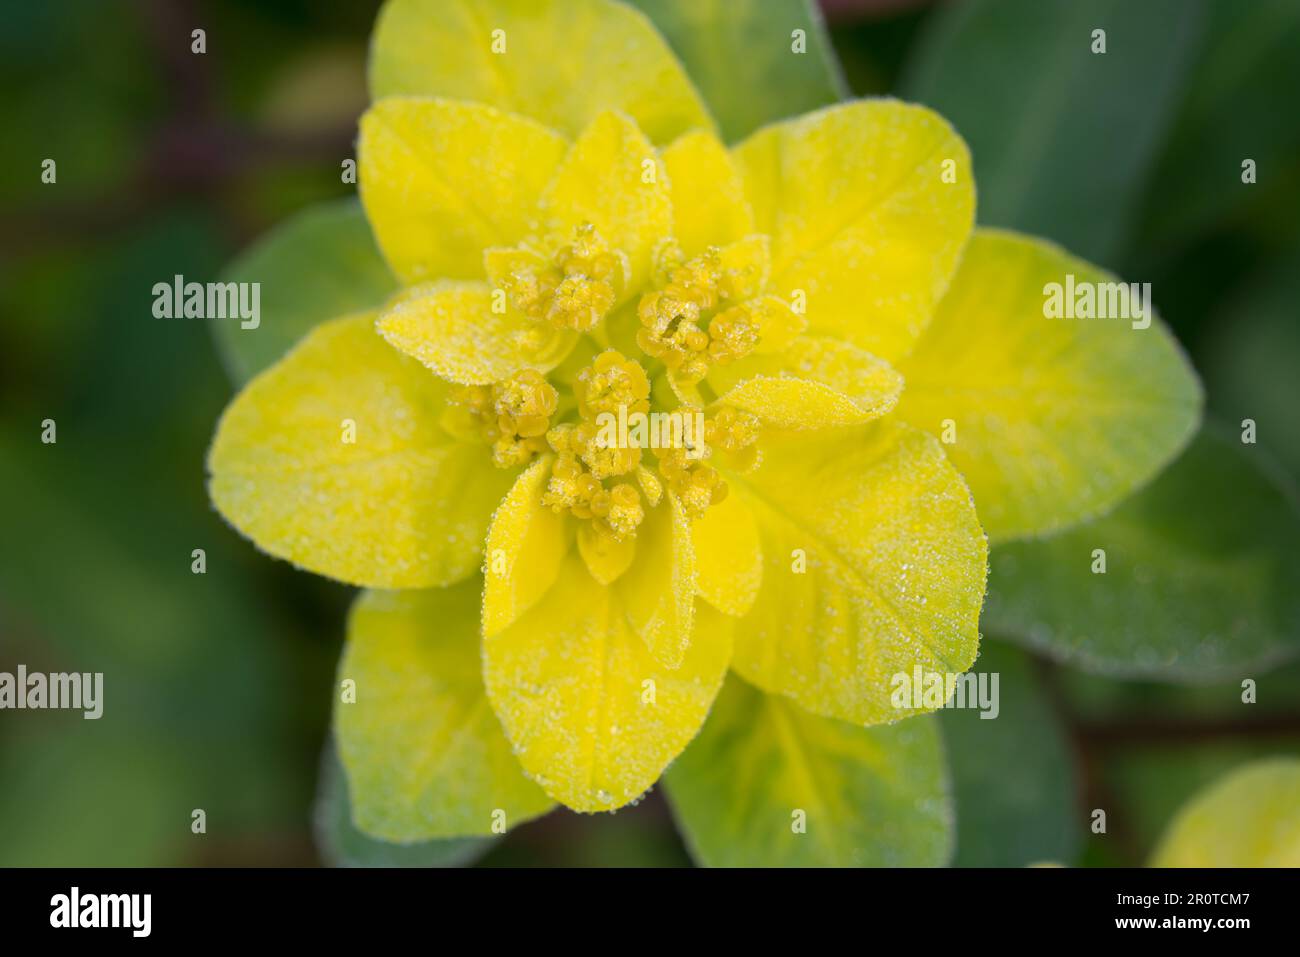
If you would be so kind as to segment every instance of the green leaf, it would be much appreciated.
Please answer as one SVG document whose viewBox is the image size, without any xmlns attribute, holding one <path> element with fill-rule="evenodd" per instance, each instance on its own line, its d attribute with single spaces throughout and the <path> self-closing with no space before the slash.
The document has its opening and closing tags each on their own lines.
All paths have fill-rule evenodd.
<svg viewBox="0 0 1300 957">
<path fill-rule="evenodd" d="M 957 819 L 956 866 L 987 867 L 1019 867 L 1043 862 L 1070 863 L 1076 851 L 1081 818 L 1077 810 L 1075 770 L 1061 726 L 1032 670 L 1032 660 L 1018 649 L 985 639 L 971 673 L 984 676 L 995 707 L 946 708 L 939 713 L 952 779 Z"/>
<path fill-rule="evenodd" d="M 479 837 L 438 839 L 406 844 L 394 844 L 369 836 L 358 829 L 353 822 L 346 778 L 332 743 L 322 759 L 319 787 L 314 813 L 314 827 L 317 844 L 327 864 L 342 867 L 453 867 L 471 863 L 495 843 L 495 838 Z"/>
<path fill-rule="evenodd" d="M 379 253 L 359 202 L 351 198 L 310 207 L 275 228 L 241 255 L 225 271 L 222 282 L 260 282 L 260 320 L 257 328 L 242 328 L 239 320 L 213 322 L 214 335 L 233 381 L 240 385 L 275 362 L 319 322 L 380 306 L 398 286 Z"/>
<path fill-rule="evenodd" d="M 1248 418 L 1255 423 L 1259 445 L 1277 455 L 1293 477 L 1300 480 L 1300 415 L 1296 415 L 1295 370 L 1300 368 L 1300 322 L 1296 322 L 1296 304 L 1300 301 L 1300 245 L 1267 266 L 1228 302 L 1212 323 L 1212 330 L 1202 350 L 1210 408 L 1226 422 L 1238 426 Z"/>
<path fill-rule="evenodd" d="M 927 716 L 913 717 L 891 726 L 864 728 L 807 713 L 787 698 L 763 693 L 731 675 L 698 737 L 669 769 L 666 778 L 667 792 L 695 859 L 708 866 L 932 866 L 946 864 L 952 848 L 952 811 L 937 724 Z"/>
<path fill-rule="evenodd" d="M 1233 214 L 1245 227 L 1263 232 L 1270 226 L 1289 232 L 1300 211 L 1300 179 L 1295 157 L 1300 154 L 1300 124 L 1277 119 L 1294 113 L 1295 90 L 1300 89 L 1300 56 L 1295 55 L 1300 32 L 1300 5 L 1291 0 L 1215 0 L 1210 5 L 1205 41 L 1189 82 L 1187 92 L 1157 164 L 1146 196 L 1143 229 L 1134 250 L 1167 250 L 1194 239 L 1224 217 Z M 1248 158 L 1256 162 L 1256 183 L 1242 183 L 1242 162 Z"/>
<path fill-rule="evenodd" d="M 479 614 L 482 580 L 476 576 L 446 589 L 362 592 L 349 617 L 348 641 L 339 670 L 339 699 L 335 707 L 335 727 L 341 758 L 348 773 L 354 821 L 365 833 L 389 841 L 405 843 L 437 838 L 489 835 L 546 812 L 554 803 L 524 774 L 486 697 L 481 673 Z M 346 681 L 354 682 L 355 701 L 348 701 Z"/>
<path fill-rule="evenodd" d="M 1259 761 L 1240 768 L 1189 802 L 1172 821 L 1151 862 L 1154 867 L 1300 867 L 1300 760 L 1290 758 Z"/>
<path fill-rule="evenodd" d="M 1124 240 L 1185 80 L 1202 31 L 1205 4 L 1199 0 L 1102 0 L 1092 3 L 1034 0 L 973 0 L 947 6 L 934 16 L 902 83 L 902 95 L 933 107 L 950 120 L 972 148 L 981 224 L 1015 228 L 1047 237 L 1096 262 L 1107 263 Z M 1095 29 L 1105 29 L 1106 53 L 1092 53 Z"/>
<path fill-rule="evenodd" d="M 1237 669 L 1268 666 L 1300 652 L 1300 516 L 1290 482 L 1270 466 L 1257 447 L 1204 429 L 1182 457 L 1154 482 L 1106 517 L 1044 541 L 1011 543 L 994 548 L 982 625 L 987 631 L 1011 637 L 1061 661 L 1096 673 L 1177 681 L 1206 681 Z M 1105 573 L 1093 573 L 1100 565 L 1097 550 L 1104 550 Z"/>
<path fill-rule="evenodd" d="M 762 125 L 823 107 L 849 95 L 817 6 L 807 0 L 631 0 L 657 25 L 681 60 L 712 111 L 727 142 L 737 142 Z M 806 52 L 794 53 L 795 30 L 801 30 Z"/>
</svg>

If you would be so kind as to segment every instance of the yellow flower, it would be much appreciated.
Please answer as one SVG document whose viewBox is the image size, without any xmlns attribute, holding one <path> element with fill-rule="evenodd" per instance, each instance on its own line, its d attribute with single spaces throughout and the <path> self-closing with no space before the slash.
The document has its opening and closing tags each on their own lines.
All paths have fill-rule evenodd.
<svg viewBox="0 0 1300 957">
<path fill-rule="evenodd" d="M 361 826 L 393 841 L 489 832 L 498 809 L 514 823 L 558 801 L 578 811 L 612 810 L 641 796 L 700 729 L 728 670 L 816 715 L 869 726 L 907 717 L 891 703 L 891 675 L 966 671 L 976 658 L 989 536 L 995 539 L 1052 531 L 1108 508 L 1166 463 L 1195 426 L 1200 394 L 1184 359 L 1158 323 L 1147 329 L 1043 318 L 1042 285 L 1065 273 L 1104 281 L 1098 270 L 1036 240 L 973 228 L 975 197 L 966 145 L 939 115 L 892 99 L 854 101 L 764 128 L 729 150 L 670 53 L 641 17 L 608 0 L 576 0 L 561 13 L 501 0 L 475 4 L 512 44 L 506 57 L 464 47 L 490 42 L 455 9 L 435 19 L 419 1 L 396 0 L 380 19 L 371 78 L 378 99 L 360 123 L 360 196 L 381 250 L 406 289 L 378 312 L 324 323 L 236 398 L 222 419 L 210 454 L 211 497 L 224 515 L 263 549 L 309 570 L 370 589 L 355 606 L 340 678 L 356 681 L 357 708 L 339 707 L 337 730 Z M 602 441 L 601 427 L 637 415 L 668 426 L 668 443 Z M 700 417 L 702 435 L 670 429 Z"/>
</svg>

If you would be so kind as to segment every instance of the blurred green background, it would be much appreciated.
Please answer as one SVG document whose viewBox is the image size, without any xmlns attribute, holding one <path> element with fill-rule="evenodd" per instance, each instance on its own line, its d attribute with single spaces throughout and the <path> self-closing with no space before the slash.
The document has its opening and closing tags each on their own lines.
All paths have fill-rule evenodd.
<svg viewBox="0 0 1300 957">
<path fill-rule="evenodd" d="M 598 819 L 557 812 L 489 846 L 476 842 L 407 851 L 379 850 L 348 830 L 339 793 L 316 805 L 318 781 L 337 775 L 327 750 L 329 703 L 349 591 L 265 558 L 224 525 L 206 501 L 202 457 L 231 388 L 206 323 L 154 320 L 151 286 L 176 274 L 207 281 L 268 227 L 316 201 L 353 195 L 338 174 L 365 102 L 364 51 L 378 3 L 301 0 L 60 0 L 4 4 L 0 20 L 0 74 L 4 82 L 0 250 L 0 671 L 104 671 L 107 709 L 99 722 L 66 712 L 0 712 L 0 865 L 298 865 L 336 861 L 480 861 L 485 864 L 678 865 L 689 863 L 661 797 Z M 982 224 L 1014 226 L 1052 239 L 1131 280 L 1153 282 L 1157 304 L 1207 383 L 1208 413 L 1231 434 L 1250 417 L 1289 497 L 1300 469 L 1300 120 L 1300 5 L 1290 0 L 979 0 L 955 4 L 834 0 L 826 4 L 834 46 L 854 94 L 894 94 L 939 108 L 972 144 Z M 1009 716 L 990 734 L 968 712 L 943 714 L 958 806 L 958 864 L 1142 864 L 1182 801 L 1221 774 L 1258 755 L 1300 754 L 1300 669 L 1259 667 L 1260 704 L 1243 708 L 1238 678 L 1164 685 L 1086 675 L 991 639 L 979 669 L 1001 671 Z M 1086 45 L 1095 26 L 1109 31 L 1104 69 Z M 1086 808 L 1108 808 L 1108 834 L 1090 835 Z M 190 31 L 206 29 L 208 53 L 190 54 Z M 206 810 L 207 834 L 190 833 L 191 809 Z M 1259 182 L 1241 184 L 1240 162 L 1255 159 Z M 57 445 L 38 440 L 45 418 L 57 420 Z M 206 549 L 207 574 L 190 573 L 193 548 Z M 41 183 L 42 159 L 57 160 L 57 183 Z"/>
</svg>

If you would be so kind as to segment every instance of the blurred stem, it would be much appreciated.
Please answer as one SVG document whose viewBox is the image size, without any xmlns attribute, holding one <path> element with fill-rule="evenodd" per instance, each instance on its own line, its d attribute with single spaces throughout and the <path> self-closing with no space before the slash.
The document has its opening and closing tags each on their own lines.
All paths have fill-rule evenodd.
<svg viewBox="0 0 1300 957">
<path fill-rule="evenodd" d="M 1175 720 L 1138 718 L 1114 721 L 1082 721 L 1077 723 L 1077 733 L 1094 750 L 1107 750 L 1121 747 L 1153 744 L 1166 745 L 1198 745 L 1210 740 L 1240 737 L 1292 737 L 1300 735 L 1300 714 L 1272 714 L 1256 719 L 1188 718 Z"/>
<path fill-rule="evenodd" d="M 1118 797 L 1111 789 L 1100 768 L 1101 760 L 1099 752 L 1083 732 L 1083 724 L 1068 706 L 1067 697 L 1059 679 L 1059 665 L 1036 655 L 1031 655 L 1035 669 L 1047 692 L 1047 698 L 1067 736 L 1067 744 L 1073 754 L 1075 766 L 1079 769 L 1077 807 L 1084 812 L 1084 828 L 1091 828 L 1093 809 L 1105 809 L 1107 832 L 1114 837 L 1120 853 L 1126 864 L 1140 865 L 1140 844 L 1135 833 L 1129 825 L 1125 811 Z"/>
<path fill-rule="evenodd" d="M 1108 758 L 1116 751 L 1153 746 L 1194 747 L 1208 742 L 1236 739 L 1284 738 L 1300 736 L 1300 713 L 1273 713 L 1254 718 L 1197 717 L 1167 718 L 1134 715 L 1102 720 L 1083 718 L 1070 707 L 1068 697 L 1059 679 L 1061 665 L 1034 654 L 1033 660 L 1050 702 L 1066 734 L 1080 772 L 1078 801 L 1085 814 L 1085 827 L 1090 826 L 1092 809 L 1105 809 L 1107 816 L 1107 831 L 1115 840 L 1118 849 L 1127 864 L 1139 866 L 1145 863 L 1140 843 L 1130 825 L 1127 810 L 1111 787 L 1104 770 Z"/>
</svg>

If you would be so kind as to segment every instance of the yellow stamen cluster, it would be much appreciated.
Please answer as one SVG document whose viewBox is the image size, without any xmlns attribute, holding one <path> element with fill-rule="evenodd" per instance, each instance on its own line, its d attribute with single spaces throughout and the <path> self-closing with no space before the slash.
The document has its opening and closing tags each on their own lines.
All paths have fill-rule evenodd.
<svg viewBox="0 0 1300 957">
<path fill-rule="evenodd" d="M 668 488 L 678 496 L 687 515 L 693 518 L 701 517 L 711 505 L 722 501 L 728 493 L 728 487 L 718 472 L 701 459 L 689 457 L 686 448 L 657 449 L 658 461 L 658 470 Z"/>
<path fill-rule="evenodd" d="M 629 482 L 618 482 L 607 488 L 592 472 L 584 471 L 581 462 L 571 453 L 561 453 L 553 467 L 547 490 L 543 495 L 543 503 L 558 512 L 566 510 L 576 518 L 591 520 L 597 530 L 620 542 L 634 535 L 644 517 L 640 494 L 635 486 Z M 563 438 L 557 443 L 563 447 Z"/>
<path fill-rule="evenodd" d="M 710 506 L 726 499 L 729 489 L 719 472 L 704 461 L 718 449 L 728 457 L 730 465 L 738 470 L 747 470 L 757 463 L 760 420 L 748 412 L 725 406 L 705 422 L 705 444 L 702 457 L 687 448 L 658 449 L 658 470 L 667 485 L 678 497 L 688 515 L 693 518 L 701 517 Z"/>
<path fill-rule="evenodd" d="M 746 471 L 756 466 L 758 457 L 758 440 L 762 421 L 751 413 L 724 405 L 714 416 L 705 422 L 705 441 L 710 448 L 717 448 L 727 455 L 729 463 L 735 470 Z"/>
<path fill-rule="evenodd" d="M 602 412 L 617 414 L 620 408 L 625 408 L 628 413 L 649 411 L 650 382 L 640 364 L 625 357 L 615 350 L 609 349 L 598 355 L 592 364 L 578 374 L 574 387 L 580 413 L 586 419 L 593 419 Z"/>
<path fill-rule="evenodd" d="M 734 408 L 722 408 L 704 424 L 704 434 L 691 437 L 696 447 L 654 448 L 658 477 L 642 466 L 642 449 L 629 436 L 610 443 L 608 415 L 622 427 L 659 436 L 655 422 L 629 424 L 631 416 L 650 412 L 651 383 L 642 364 L 608 348 L 570 379 L 578 420 L 552 424 L 558 395 L 539 373 L 524 370 L 493 386 L 466 390 L 464 397 L 492 441 L 497 465 L 523 465 L 548 447 L 555 457 L 542 499 L 544 506 L 590 522 L 593 531 L 620 543 L 634 537 L 650 506 L 658 502 L 664 489 L 673 491 L 690 517 L 699 517 L 728 494 L 727 484 L 707 459 L 716 452 L 739 471 L 757 463 L 758 418 Z M 671 244 L 661 251 L 655 286 L 637 304 L 637 344 L 649 356 L 661 360 L 677 382 L 698 383 L 713 363 L 727 363 L 748 355 L 758 344 L 768 318 L 763 297 L 755 298 L 765 281 L 766 247 L 744 241 L 722 249 L 712 247 L 689 261 Z M 588 224 L 551 257 L 528 247 L 497 251 L 496 270 L 514 306 L 532 319 L 563 329 L 591 331 L 605 318 L 621 295 L 628 276 L 628 258 L 608 247 Z M 699 415 L 699 409 L 680 408 L 679 416 Z"/>
<path fill-rule="evenodd" d="M 640 448 L 608 446 L 598 441 L 599 430 L 596 418 L 602 413 L 617 415 L 621 407 L 630 413 L 648 411 L 650 384 L 641 366 L 614 350 L 606 350 L 577 375 L 574 385 L 581 422 L 559 425 L 548 431 L 547 440 L 557 457 L 542 502 L 557 511 L 567 511 L 578 518 L 592 520 L 596 529 L 620 542 L 634 534 L 644 517 L 640 491 L 631 482 L 618 482 L 607 488 L 604 481 L 633 472 L 641 462 Z"/>
<path fill-rule="evenodd" d="M 747 302 L 732 307 L 715 316 L 710 323 L 708 354 L 711 361 L 722 365 L 749 354 L 759 341 L 759 326 L 752 304 Z"/>
<path fill-rule="evenodd" d="M 536 370 L 524 369 L 491 386 L 463 386 L 453 390 L 449 398 L 467 410 L 483 439 L 493 444 L 493 463 L 502 468 L 525 465 L 538 453 L 546 450 L 547 444 L 545 437 L 558 402 L 558 391 Z"/>
<path fill-rule="evenodd" d="M 590 468 L 593 439 L 586 434 L 583 426 L 561 425 L 551 430 L 546 437 L 557 456 L 542 502 L 556 511 L 567 511 L 576 518 L 591 520 L 598 530 L 620 542 L 633 535 L 645 516 L 640 494 L 631 482 L 618 482 L 609 487 L 604 486 L 603 479 L 631 471 L 639 460 L 639 450 L 612 450 L 618 452 L 632 452 L 636 455 L 627 468 L 620 463 Z"/>
<path fill-rule="evenodd" d="M 727 363 L 748 354 L 759 341 L 759 328 L 753 309 L 747 302 L 727 307 L 727 303 L 742 296 L 751 278 L 747 274 L 753 267 L 740 270 L 724 265 L 722 249 L 711 247 L 699 256 L 683 262 L 679 252 L 671 249 L 664 257 L 665 265 L 661 267 L 659 288 L 644 295 L 638 303 L 637 313 L 642 327 L 637 332 L 637 343 L 646 354 L 662 361 L 679 381 L 692 384 L 703 379 L 712 363 Z"/>
<path fill-rule="evenodd" d="M 627 281 L 629 266 L 626 256 L 605 243 L 589 223 L 576 228 L 573 240 L 548 257 L 522 252 L 504 279 L 505 290 L 514 307 L 533 320 L 547 323 L 556 328 L 589 331 L 598 325 L 612 309 Z"/>
</svg>

